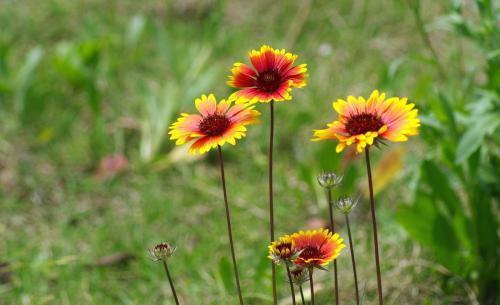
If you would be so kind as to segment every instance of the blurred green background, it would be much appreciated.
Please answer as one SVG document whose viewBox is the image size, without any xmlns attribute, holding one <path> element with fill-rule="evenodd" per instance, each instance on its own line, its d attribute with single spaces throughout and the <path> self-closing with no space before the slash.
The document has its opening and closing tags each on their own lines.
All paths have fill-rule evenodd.
<svg viewBox="0 0 500 305">
<path fill-rule="evenodd" d="M 294 101 L 277 105 L 275 197 L 277 234 L 326 225 L 327 207 L 324 193 L 316 183 L 316 174 L 329 169 L 345 175 L 344 184 L 334 194 L 362 195 L 352 218 L 363 304 L 375 304 L 376 284 L 363 158 L 349 151 L 339 155 L 334 152 L 335 143 L 310 143 L 311 132 L 335 118 L 330 101 L 350 95 L 368 95 L 375 87 L 390 95 L 407 96 L 420 110 L 422 123 L 421 134 L 406 143 L 388 146 L 373 152 L 386 304 L 500 304 L 495 294 L 499 288 L 498 206 L 500 173 L 500 68 L 499 4 L 486 0 L 467 1 L 323 0 L 283 1 L 147 0 L 143 1 L 57 0 L 0 0 L 0 304 L 174 304 L 161 267 L 148 258 L 147 248 L 164 239 L 179 247 L 170 264 L 182 304 L 236 304 L 217 161 L 213 152 L 198 158 L 188 157 L 184 148 L 176 148 L 167 138 L 167 128 L 179 111 L 192 112 L 194 97 L 213 91 L 221 99 L 232 91 L 224 84 L 234 61 L 246 61 L 247 52 L 264 44 L 298 53 L 300 62 L 309 64 L 309 86 L 293 91 Z M 244 296 L 248 304 L 271 304 L 270 270 L 267 255 L 267 194 L 266 175 L 268 108 L 261 104 L 262 124 L 249 128 L 248 137 L 225 150 L 229 196 Z M 350 259 L 346 250 L 339 259 L 341 304 L 354 304 Z M 332 304 L 332 272 L 318 272 L 318 304 Z M 280 305 L 290 304 L 285 275 L 279 267 Z M 336 215 L 341 235 L 346 236 L 342 216 Z"/>
</svg>

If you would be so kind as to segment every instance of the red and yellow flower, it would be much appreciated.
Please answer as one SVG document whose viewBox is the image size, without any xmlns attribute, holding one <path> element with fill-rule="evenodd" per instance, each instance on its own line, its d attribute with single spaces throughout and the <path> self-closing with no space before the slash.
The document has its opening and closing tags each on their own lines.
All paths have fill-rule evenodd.
<svg viewBox="0 0 500 305">
<path fill-rule="evenodd" d="M 318 229 L 316 230 L 300 231 L 291 236 L 295 244 L 295 247 L 298 252 L 298 257 L 293 261 L 296 265 L 309 268 L 326 266 L 335 259 L 337 258 L 341 251 L 346 246 L 343 243 L 343 239 L 336 233 L 334 234 L 326 229 Z"/>
<path fill-rule="evenodd" d="M 277 241 L 273 241 L 268 247 L 269 253 L 268 259 L 269 257 L 274 263 L 278 265 L 282 263 L 288 263 L 292 261 L 296 257 L 297 253 L 294 240 L 288 235 L 280 237 Z"/>
<path fill-rule="evenodd" d="M 260 48 L 260 51 L 254 50 L 248 53 L 252 67 L 242 63 L 235 63 L 231 71 L 232 73 L 227 84 L 232 87 L 240 89 L 233 94 L 237 99 L 237 103 L 244 102 L 254 103 L 259 102 L 266 103 L 272 101 L 282 101 L 291 100 L 290 91 L 294 88 L 300 88 L 306 85 L 307 71 L 307 64 L 293 65 L 299 56 L 286 52 L 284 49 L 280 50 L 271 48 L 270 46 L 265 45 Z"/>
<path fill-rule="evenodd" d="M 190 147 L 189 152 L 193 154 L 199 153 L 202 154 L 215 147 L 224 145 L 226 142 L 233 145 L 236 145 L 236 139 L 240 139 L 246 135 L 246 125 L 257 123 L 257 117 L 261 114 L 251 106 L 240 104 L 231 106 L 233 100 L 221 100 L 218 104 L 213 94 L 207 95 L 203 95 L 195 100 L 195 105 L 200 114 L 190 114 L 182 113 L 180 118 L 170 126 L 170 139 L 175 140 L 178 146 L 190 141 L 194 141 Z"/>
<path fill-rule="evenodd" d="M 398 142 L 406 141 L 408 136 L 417 135 L 420 122 L 418 115 L 418 111 L 413 103 L 407 103 L 407 98 L 393 97 L 389 98 L 375 90 L 366 101 L 363 97 L 348 96 L 347 101 L 340 99 L 333 103 L 333 108 L 339 115 L 338 119 L 327 125 L 328 128 L 314 131 L 313 141 L 335 139 L 339 141 L 335 151 L 340 152 L 347 146 L 355 144 L 358 153 L 363 151 L 366 147 L 383 140 Z"/>
</svg>

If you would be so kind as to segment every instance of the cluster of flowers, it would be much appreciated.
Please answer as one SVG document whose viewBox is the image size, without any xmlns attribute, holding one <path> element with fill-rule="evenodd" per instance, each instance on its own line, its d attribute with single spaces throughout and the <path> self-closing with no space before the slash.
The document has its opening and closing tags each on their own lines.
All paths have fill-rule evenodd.
<svg viewBox="0 0 500 305">
<path fill-rule="evenodd" d="M 342 239 L 336 232 L 335 234 L 326 229 L 319 229 L 315 230 L 300 231 L 291 235 L 285 235 L 281 237 L 276 241 L 272 242 L 269 248 L 269 257 L 276 265 L 285 264 L 290 282 L 297 285 L 302 290 L 302 285 L 308 278 L 311 282 L 311 295 L 314 296 L 313 279 L 313 272 L 315 268 L 323 269 L 330 263 L 338 257 L 341 251 L 345 246 Z M 292 298 L 295 295 L 292 285 Z"/>
<path fill-rule="evenodd" d="M 343 239 L 336 233 L 333 218 L 333 206 L 345 216 L 348 227 L 348 232 L 355 284 L 357 305 L 359 303 L 359 296 L 354 251 L 348 216 L 359 201 L 348 197 L 341 197 L 337 202 L 332 202 L 332 189 L 340 185 L 343 177 L 331 172 L 329 172 L 318 175 L 318 183 L 327 190 L 330 215 L 330 227 L 331 231 L 323 228 L 314 230 L 301 231 L 288 235 L 284 235 L 277 240 L 272 242 L 269 247 L 269 258 L 277 265 L 285 265 L 290 284 L 293 304 L 296 304 L 295 295 L 294 284 L 299 287 L 302 303 L 305 304 L 302 288 L 302 284 L 309 280 L 310 284 L 312 301 L 314 305 L 314 297 L 313 274 L 314 269 L 326 270 L 325 267 L 334 261 L 335 283 L 335 292 L 336 304 L 339 304 L 338 297 L 338 291 L 337 270 L 335 260 L 346 246 L 343 242 Z"/>
<path fill-rule="evenodd" d="M 315 268 L 322 269 L 336 258 L 344 247 L 343 240 L 335 231 L 331 209 L 331 188 L 340 183 L 341 178 L 331 174 L 321 175 L 318 182 L 328 190 L 330 208 L 331 230 L 321 229 L 305 231 L 283 236 L 276 241 L 274 236 L 273 177 L 274 102 L 290 101 L 292 89 L 304 87 L 307 83 L 307 66 L 303 64 L 296 65 L 297 55 L 263 45 L 259 50 L 253 50 L 248 54 L 250 65 L 238 62 L 234 64 L 227 84 L 236 89 L 229 97 L 218 102 L 213 94 L 203 95 L 195 100 L 196 114 L 183 113 L 170 128 L 170 139 L 176 141 L 177 146 L 190 142 L 189 152 L 193 154 L 202 154 L 216 148 L 218 152 L 231 255 L 240 305 L 244 304 L 241 290 L 233 241 L 223 162 L 222 146 L 228 143 L 232 145 L 245 136 L 247 131 L 246 125 L 256 124 L 261 113 L 255 109 L 257 103 L 270 104 L 269 170 L 269 191 L 270 257 L 274 263 L 285 265 L 291 282 L 296 282 L 300 286 L 309 278 L 312 294 L 312 304 L 314 304 L 313 279 L 312 275 Z M 374 237 L 379 299 L 379 304 L 382 305 L 382 291 L 380 273 L 375 211 L 369 155 L 369 148 L 386 140 L 395 142 L 406 141 L 409 136 L 417 134 L 420 123 L 414 104 L 408 103 L 406 98 L 392 97 L 387 99 L 385 94 L 374 90 L 368 98 L 348 96 L 346 100 L 339 99 L 332 103 L 333 108 L 338 114 L 338 118 L 332 122 L 324 129 L 314 130 L 312 141 L 327 140 L 337 140 L 336 152 L 339 153 L 349 146 L 354 145 L 357 153 L 365 152 L 370 190 L 370 197 Z M 165 260 L 174 252 L 169 244 L 160 244 L 153 249 L 153 256 L 163 261 L 177 303 L 179 305 Z M 335 204 L 346 216 L 357 202 L 344 197 Z M 272 264 L 273 302 L 277 304 L 275 264 Z M 351 253 L 355 270 L 352 242 L 350 239 Z M 295 303 L 293 284 L 291 284 L 294 305 Z"/>
</svg>

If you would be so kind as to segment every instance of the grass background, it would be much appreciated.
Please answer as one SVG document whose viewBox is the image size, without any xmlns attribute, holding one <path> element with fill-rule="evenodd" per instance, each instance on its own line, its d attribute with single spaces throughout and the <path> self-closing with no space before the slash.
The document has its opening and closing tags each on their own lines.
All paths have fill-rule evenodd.
<svg viewBox="0 0 500 305">
<path fill-rule="evenodd" d="M 175 243 L 178 249 L 170 264 L 183 304 L 236 304 L 216 155 L 212 152 L 201 158 L 191 158 L 167 140 L 167 126 L 179 111 L 193 112 L 193 97 L 213 91 L 219 99 L 231 93 L 225 82 L 233 61 L 246 61 L 246 52 L 266 43 L 299 54 L 299 62 L 309 64 L 309 86 L 293 91 L 293 102 L 276 104 L 277 125 L 275 191 L 277 234 L 324 225 L 328 215 L 325 197 L 314 178 L 321 170 L 335 170 L 345 175 L 345 182 L 335 195 L 366 193 L 364 160 L 352 153 L 334 154 L 334 143 L 310 143 L 311 129 L 321 127 L 334 118 L 330 101 L 350 95 L 367 95 L 376 87 L 391 95 L 408 96 L 424 114 L 431 110 L 437 86 L 451 87 L 464 82 L 481 82 L 481 73 L 468 80 L 466 71 L 485 65 L 475 46 L 451 33 L 443 17 L 451 4 L 446 1 L 422 1 L 422 14 L 437 55 L 449 78 L 444 80 L 420 35 L 407 2 L 385 0 L 375 1 L 244 1 L 161 1 L 33 0 L 0 2 L 0 263 L 4 264 L 0 279 L 0 304 L 174 304 L 160 266 L 148 259 L 147 248 L 162 239 Z M 410 200 L 415 164 L 427 154 L 426 145 L 417 137 L 407 143 L 389 146 L 373 154 L 379 178 L 377 195 L 384 285 L 387 304 L 468 304 L 468 286 L 456 280 L 442 285 L 443 267 L 432 261 L 432 255 L 410 239 L 393 217 L 401 204 Z M 267 199 L 266 170 L 268 123 L 267 105 L 260 105 L 263 123 L 250 129 L 247 137 L 235 147 L 224 147 L 230 203 L 244 296 L 248 304 L 269 304 L 271 300 L 269 261 L 267 257 Z M 364 304 L 375 304 L 376 286 L 372 254 L 368 202 L 364 196 L 352 218 Z M 341 299 L 344 304 L 354 304 L 350 260 L 347 251 L 339 259 Z M 99 160 L 110 155 L 124 155 L 128 161 L 127 169 L 106 179 L 99 178 Z M 318 305 L 332 302 L 332 273 L 318 274 Z M 284 273 L 279 269 L 280 304 L 290 304 Z M 338 226 L 345 237 L 343 219 L 337 214 Z M 470 19 L 477 18 L 471 5 L 467 6 Z M 102 258 L 117 254 L 109 263 Z"/>
</svg>

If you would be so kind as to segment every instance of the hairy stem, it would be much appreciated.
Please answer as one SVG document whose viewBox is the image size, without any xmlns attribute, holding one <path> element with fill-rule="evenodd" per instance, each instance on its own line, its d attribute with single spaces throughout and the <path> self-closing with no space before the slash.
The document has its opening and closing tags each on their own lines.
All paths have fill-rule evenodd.
<svg viewBox="0 0 500 305">
<path fill-rule="evenodd" d="M 377 278 L 378 297 L 378 301 L 379 305 L 383 305 L 382 285 L 380 268 L 379 249 L 376 216 L 375 209 L 375 205 L 373 191 L 373 186 L 371 169 L 369 153 L 369 149 L 367 146 L 365 149 L 366 165 L 367 169 L 369 190 L 370 198 L 370 203 L 371 215 L 373 230 L 374 248 L 376 268 Z"/>
<path fill-rule="evenodd" d="M 241 291 L 239 275 L 237 265 L 234 247 L 232 232 L 232 228 L 231 224 L 229 207 L 227 197 L 226 183 L 225 179 L 224 166 L 222 151 L 221 146 L 218 146 L 218 153 L 220 166 L 221 178 L 225 208 L 226 219 L 227 223 L 228 237 L 229 238 L 231 254 L 234 272 L 240 305 L 244 304 Z"/>
<path fill-rule="evenodd" d="M 168 268 L 167 263 L 164 259 L 162 262 L 163 262 L 164 269 L 166 273 L 170 286 L 172 293 L 174 297 L 175 301 L 176 304 L 179 305 L 179 303 L 176 291 Z"/>
</svg>

